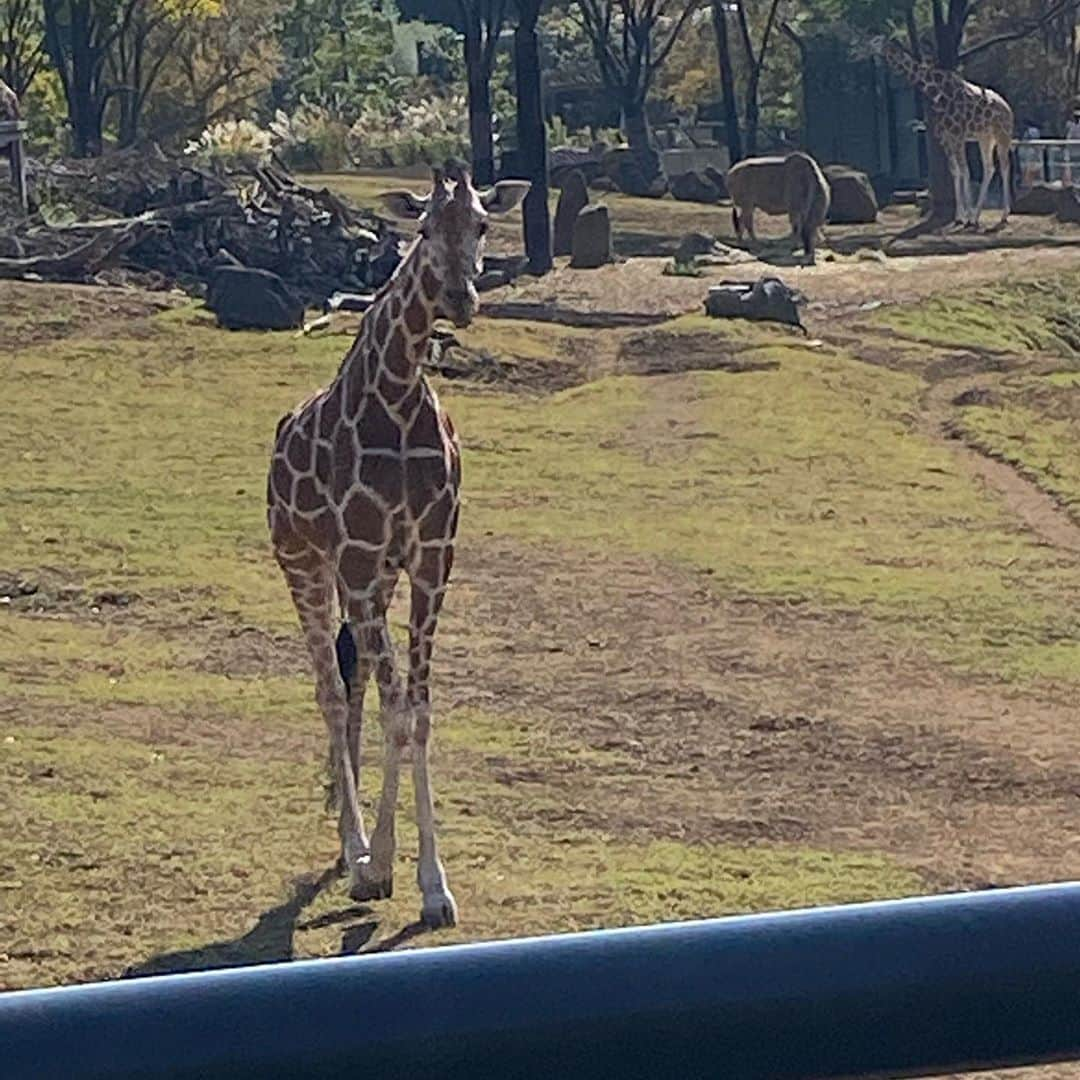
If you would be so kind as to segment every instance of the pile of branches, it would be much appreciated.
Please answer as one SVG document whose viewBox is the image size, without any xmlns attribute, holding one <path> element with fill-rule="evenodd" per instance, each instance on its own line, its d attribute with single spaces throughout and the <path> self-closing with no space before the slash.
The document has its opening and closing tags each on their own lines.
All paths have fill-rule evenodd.
<svg viewBox="0 0 1080 1080">
<path fill-rule="evenodd" d="M 194 296 L 205 296 L 222 265 L 269 271 L 279 276 L 302 302 L 316 306 L 336 292 L 362 292 L 380 286 L 396 265 L 401 237 L 382 220 L 351 205 L 331 190 L 311 188 L 292 177 L 278 161 L 256 164 L 228 172 L 209 172 L 182 158 L 172 159 L 155 149 L 115 153 L 98 159 L 30 164 L 30 184 L 36 210 L 28 220 L 0 212 L 0 277 L 166 288 L 178 285 Z"/>
</svg>

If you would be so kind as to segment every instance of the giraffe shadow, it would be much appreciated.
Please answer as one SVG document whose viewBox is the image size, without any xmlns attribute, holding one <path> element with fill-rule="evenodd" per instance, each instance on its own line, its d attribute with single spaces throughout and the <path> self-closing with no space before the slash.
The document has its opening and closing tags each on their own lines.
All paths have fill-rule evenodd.
<svg viewBox="0 0 1080 1080">
<path fill-rule="evenodd" d="M 214 942 L 191 949 L 160 953 L 124 970 L 122 977 L 129 978 L 288 961 L 294 958 L 294 937 L 300 915 L 339 875 L 335 865 L 314 878 L 307 876 L 296 881 L 289 897 L 283 902 L 265 911 L 248 932 L 234 939 Z M 347 917 L 370 913 L 369 909 L 354 908 L 341 915 Z"/>
</svg>

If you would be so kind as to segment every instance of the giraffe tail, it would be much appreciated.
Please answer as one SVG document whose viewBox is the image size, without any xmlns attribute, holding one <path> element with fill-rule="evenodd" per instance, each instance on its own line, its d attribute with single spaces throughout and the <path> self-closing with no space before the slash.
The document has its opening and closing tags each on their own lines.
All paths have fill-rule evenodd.
<svg viewBox="0 0 1080 1080">
<path fill-rule="evenodd" d="M 346 699 L 350 698 L 358 662 L 358 656 L 356 642 L 349 623 L 345 621 L 342 625 L 336 640 L 335 647 L 339 671 L 344 684 Z"/>
</svg>

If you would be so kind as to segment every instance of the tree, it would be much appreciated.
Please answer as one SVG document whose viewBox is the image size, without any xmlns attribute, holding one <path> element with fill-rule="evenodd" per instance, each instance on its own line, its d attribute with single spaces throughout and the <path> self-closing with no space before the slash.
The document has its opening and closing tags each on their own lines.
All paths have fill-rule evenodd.
<svg viewBox="0 0 1080 1080">
<path fill-rule="evenodd" d="M 525 178 L 532 184 L 523 206 L 524 239 L 531 272 L 538 275 L 548 272 L 553 265 L 551 227 L 548 200 L 548 160 L 546 127 L 543 109 L 542 74 L 537 24 L 545 0 L 516 0 L 518 18 L 514 38 L 514 53 L 517 106 L 517 138 Z"/>
<path fill-rule="evenodd" d="M 495 162 L 492 117 L 491 82 L 498 43 L 503 27 L 508 0 L 456 0 L 463 28 L 465 64 L 467 73 L 469 121 L 473 176 L 478 184 L 488 186 L 495 181 Z"/>
<path fill-rule="evenodd" d="M 732 166 L 743 158 L 743 154 L 738 107 L 727 17 L 729 5 L 725 0 L 717 0 L 712 4 L 711 13 L 715 36 L 721 83 L 721 97 L 725 128 L 725 135 L 729 153 L 729 161 Z"/>
<path fill-rule="evenodd" d="M 321 105 L 347 120 L 355 119 L 365 96 L 376 91 L 385 90 L 390 80 L 389 59 L 393 51 L 393 30 L 391 20 L 376 0 L 292 0 L 277 19 L 277 33 L 284 60 L 283 69 L 274 87 L 273 105 L 287 110 L 293 108 L 303 99 Z"/>
<path fill-rule="evenodd" d="M 645 186 L 650 185 L 662 172 L 659 156 L 654 147 L 646 110 L 646 103 L 656 75 L 668 57 L 684 26 L 699 4 L 699 0 L 578 0 L 578 8 L 606 89 L 620 104 L 624 133 L 637 161 Z"/>
<path fill-rule="evenodd" d="M 25 95 L 46 59 L 44 45 L 40 3 L 36 0 L 0 0 L 0 76 L 20 99 Z"/>
<path fill-rule="evenodd" d="M 125 0 L 120 10 L 119 25 L 107 54 L 107 69 L 111 84 L 109 93 L 115 96 L 118 109 L 117 137 L 120 147 L 132 146 L 138 138 L 144 109 L 166 63 L 175 53 L 177 40 L 188 36 L 185 32 L 206 18 L 220 14 L 219 0 Z"/>
</svg>

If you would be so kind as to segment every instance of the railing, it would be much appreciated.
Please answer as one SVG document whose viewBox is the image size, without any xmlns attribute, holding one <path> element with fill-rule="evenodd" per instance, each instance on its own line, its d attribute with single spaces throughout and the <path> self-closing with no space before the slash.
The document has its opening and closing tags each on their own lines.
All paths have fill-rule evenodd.
<svg viewBox="0 0 1080 1080">
<path fill-rule="evenodd" d="M 1080 1058 L 1080 884 L 1073 883 L 405 952 L 10 993 L 0 996 L 0 1073 L 6 1078 L 146 1078 L 343 1077 L 522 1080 L 526 1078 L 680 1080 L 723 1077 L 742 1080 L 918 1075 Z"/>
<path fill-rule="evenodd" d="M 0 121 L 0 152 L 7 151 L 10 161 L 13 181 L 23 212 L 28 210 L 28 191 L 26 175 L 25 158 L 22 142 L 27 126 L 25 121 Z"/>
<path fill-rule="evenodd" d="M 1017 140 L 1013 143 L 1018 182 L 1022 186 L 1027 186 L 1036 181 L 1052 182 L 1060 180 L 1066 183 L 1080 183 L 1080 141 L 1060 139 L 1037 139 L 1033 140 Z"/>
</svg>

